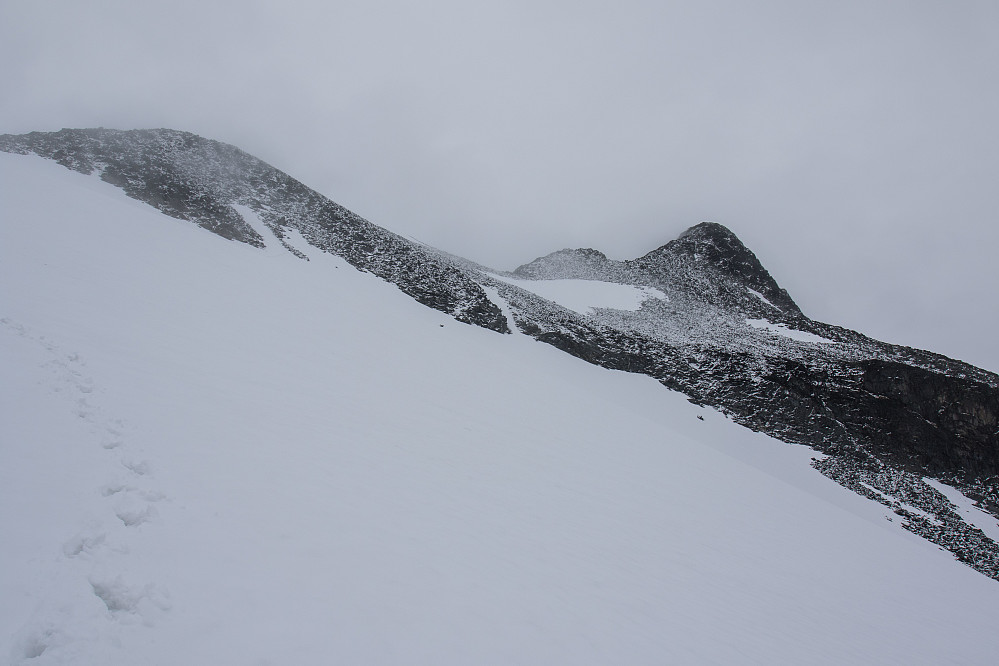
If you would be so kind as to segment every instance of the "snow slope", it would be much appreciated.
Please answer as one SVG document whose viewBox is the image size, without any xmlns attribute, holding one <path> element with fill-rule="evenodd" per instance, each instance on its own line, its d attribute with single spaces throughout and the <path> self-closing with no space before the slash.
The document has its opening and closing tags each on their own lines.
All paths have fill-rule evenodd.
<svg viewBox="0 0 999 666">
<path fill-rule="evenodd" d="M 409 299 L 394 287 L 302 244 L 312 261 L 299 260 L 268 235 L 265 251 L 228 241 L 131 200 L 109 185 L 38 158 L 0 154 L 0 535 L 0 653 L 14 664 L 343 663 L 387 664 L 990 663 L 999 649 L 994 623 L 999 585 L 885 519 L 887 509 L 838 486 L 806 465 L 812 452 L 751 433 L 640 376 L 599 369 L 532 340 L 460 324 Z"/>
</svg>

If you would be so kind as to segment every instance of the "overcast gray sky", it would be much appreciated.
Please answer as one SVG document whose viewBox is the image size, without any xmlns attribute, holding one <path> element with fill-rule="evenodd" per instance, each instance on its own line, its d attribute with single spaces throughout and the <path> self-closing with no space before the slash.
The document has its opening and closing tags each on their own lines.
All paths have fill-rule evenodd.
<svg viewBox="0 0 999 666">
<path fill-rule="evenodd" d="M 737 233 L 811 317 L 850 327 L 882 339 L 930 349 L 999 371 L 996 245 L 999 232 L 999 1 L 761 1 L 474 2 L 454 0 L 244 1 L 0 0 L 0 133 L 88 126 L 178 128 L 237 144 L 381 226 L 497 268 L 508 269 L 562 247 L 594 247 L 617 259 L 638 257 L 703 219 L 721 222 Z"/>
</svg>

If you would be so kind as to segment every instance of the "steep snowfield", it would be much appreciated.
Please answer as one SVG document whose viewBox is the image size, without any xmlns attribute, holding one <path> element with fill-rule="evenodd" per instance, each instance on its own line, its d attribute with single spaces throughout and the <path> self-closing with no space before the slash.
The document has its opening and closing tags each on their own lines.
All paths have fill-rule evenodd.
<svg viewBox="0 0 999 666">
<path fill-rule="evenodd" d="M 999 649 L 994 623 L 999 586 L 886 519 L 885 508 L 849 492 L 808 467 L 809 451 L 742 430 L 717 413 L 697 408 L 648 378 L 599 369 L 522 336 L 505 336 L 461 324 L 415 303 L 394 287 L 315 250 L 302 262 L 269 237 L 267 251 L 233 243 L 126 198 L 116 189 L 38 158 L 0 155 L 0 653 L 16 664 L 356 664 L 991 663 Z"/>
</svg>

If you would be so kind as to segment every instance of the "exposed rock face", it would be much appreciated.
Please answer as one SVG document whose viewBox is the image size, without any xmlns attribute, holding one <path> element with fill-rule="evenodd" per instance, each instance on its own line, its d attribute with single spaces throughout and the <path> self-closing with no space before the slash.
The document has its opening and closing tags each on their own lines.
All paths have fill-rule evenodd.
<svg viewBox="0 0 999 666">
<path fill-rule="evenodd" d="M 593 249 L 563 249 L 532 261 L 515 269 L 514 274 L 518 276 L 533 279 L 590 279 L 593 274 L 603 274 L 609 271 L 612 263 L 603 253 Z"/>
<path fill-rule="evenodd" d="M 288 230 L 297 230 L 308 242 L 390 282 L 420 302 L 472 324 L 506 333 L 510 323 L 529 335 L 596 365 L 646 374 L 698 403 L 718 408 L 743 425 L 822 452 L 814 466 L 850 489 L 891 507 L 909 529 L 946 548 L 978 570 L 999 580 L 999 546 L 953 511 L 944 495 L 922 480 L 929 476 L 957 486 L 995 516 L 999 516 L 999 376 L 933 353 L 878 342 L 855 332 L 808 319 L 739 238 L 721 224 L 703 223 L 638 259 L 614 262 L 595 249 L 561 250 L 523 265 L 507 276 L 523 280 L 582 279 L 654 288 L 665 297 L 647 299 L 638 311 L 600 309 L 585 316 L 494 276 L 483 267 L 412 242 L 372 224 L 318 194 L 287 175 L 233 147 L 178 131 L 65 130 L 0 138 L 0 151 L 39 154 L 83 173 L 93 173 L 175 218 L 188 220 L 226 238 L 260 247 L 267 242 L 233 206 L 249 207 L 291 252 L 298 252 L 283 240 Z M 482 287 L 494 289 L 509 306 L 514 321 L 509 322 Z"/>
<path fill-rule="evenodd" d="M 716 223 L 704 222 L 688 229 L 676 239 L 634 261 L 634 266 L 652 275 L 659 274 L 665 279 L 675 279 L 682 276 L 689 280 L 696 277 L 700 283 L 692 286 L 705 287 L 705 283 L 728 284 L 734 282 L 741 288 L 731 292 L 721 292 L 716 295 L 718 304 L 730 306 L 745 300 L 746 288 L 751 288 L 787 314 L 800 314 L 800 310 L 785 290 L 780 287 L 751 251 L 728 228 Z"/>
</svg>

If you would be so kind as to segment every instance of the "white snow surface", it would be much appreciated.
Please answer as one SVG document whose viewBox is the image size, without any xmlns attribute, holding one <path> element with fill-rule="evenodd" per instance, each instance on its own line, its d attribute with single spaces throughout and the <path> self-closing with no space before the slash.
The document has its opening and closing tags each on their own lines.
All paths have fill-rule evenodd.
<svg viewBox="0 0 999 666">
<path fill-rule="evenodd" d="M 746 318 L 746 324 L 754 328 L 766 330 L 786 338 L 798 341 L 822 344 L 836 344 L 835 341 L 809 332 L 792 329 L 781 323 L 773 323 L 765 319 L 752 319 Z"/>
<path fill-rule="evenodd" d="M 665 293 L 653 287 L 628 285 L 594 280 L 572 279 L 532 280 L 523 280 L 495 274 L 490 274 L 493 278 L 516 286 L 562 306 L 583 315 L 589 315 L 599 308 L 633 311 L 639 310 L 643 302 L 651 298 L 669 300 Z"/>
<path fill-rule="evenodd" d="M 747 287 L 747 291 L 761 301 L 773 308 L 778 310 L 781 309 L 776 306 L 770 301 L 761 293 L 751 288 Z"/>
<path fill-rule="evenodd" d="M 890 504 L 897 504 L 899 507 L 912 513 L 918 515 L 935 524 L 942 525 L 941 521 L 933 515 L 917 507 L 902 501 L 892 495 L 888 494 L 869 484 L 861 481 L 860 485 L 877 495 L 881 497 Z"/>
<path fill-rule="evenodd" d="M 956 507 L 957 511 L 966 522 L 982 531 L 985 535 L 994 541 L 999 542 L 999 522 L 992 516 L 976 506 L 974 501 L 955 488 L 930 478 L 923 478 L 925 482 L 940 492 Z"/>
<path fill-rule="evenodd" d="M 506 336 L 462 324 L 414 302 L 394 287 L 314 249 L 306 263 L 273 242 L 264 251 L 224 239 L 129 199 L 110 186 L 38 158 L 0 154 L 0 656 L 13 664 L 698 664 L 991 663 L 999 651 L 999 585 L 884 518 L 882 507 L 833 483 L 807 466 L 812 452 L 747 431 L 643 377 L 596 368 L 524 336 Z"/>
</svg>

